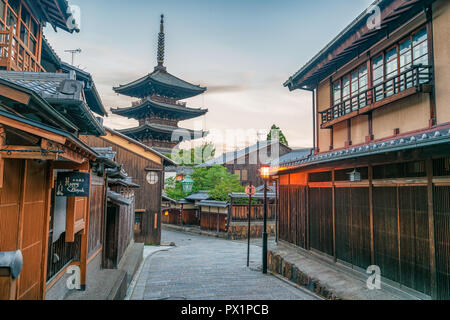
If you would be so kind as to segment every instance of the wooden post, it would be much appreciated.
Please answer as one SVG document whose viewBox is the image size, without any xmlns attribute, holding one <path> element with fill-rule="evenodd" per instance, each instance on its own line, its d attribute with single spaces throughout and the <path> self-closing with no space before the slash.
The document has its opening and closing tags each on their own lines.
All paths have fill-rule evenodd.
<svg viewBox="0 0 450 320">
<path fill-rule="evenodd" d="M 305 248 L 306 250 L 310 250 L 310 219 L 309 215 L 310 215 L 309 196 L 309 187 L 307 184 L 305 188 L 306 208 L 306 212 L 305 217 L 306 223 L 305 227 L 306 231 Z"/>
<path fill-rule="evenodd" d="M 4 160 L 1 155 L 1 152 L 0 155 L 0 189 L 3 188 L 4 172 Z M 3 127 L 1 125 L 0 127 L 0 149 L 4 149 L 3 148 L 5 144 L 6 137 L 5 136 L 5 131 Z"/>
<path fill-rule="evenodd" d="M 374 265 L 375 264 L 374 249 L 374 218 L 373 197 L 373 169 L 372 165 L 369 164 L 368 168 L 369 190 L 369 204 L 370 226 L 370 246 L 371 260 L 371 264 Z"/>
<path fill-rule="evenodd" d="M 399 196 L 400 198 L 399 191 L 399 187 L 397 184 L 396 189 L 396 197 L 397 217 L 397 235 L 398 249 L 397 247 L 398 253 L 397 251 L 398 255 L 399 266 L 398 268 L 400 280 L 400 284 L 402 280 L 402 268 L 401 249 L 401 236 L 400 217 L 400 201 Z"/>
<path fill-rule="evenodd" d="M 22 249 L 23 243 L 23 239 L 24 217 L 24 210 L 25 204 L 26 190 L 28 170 L 28 160 L 23 160 L 23 168 L 22 173 L 23 175 L 21 180 L 22 182 L 20 193 L 20 201 L 18 225 L 17 247 L 20 251 Z M 18 289 L 20 286 L 21 278 L 20 276 L 16 281 Z M 18 297 L 18 290 L 16 290 L 16 300 Z"/>
<path fill-rule="evenodd" d="M 82 291 L 86 290 L 87 278 L 88 243 L 89 241 L 89 230 L 90 208 L 90 199 L 92 192 L 92 181 L 90 178 L 90 194 L 88 198 L 85 198 L 86 203 L 85 204 L 85 225 L 84 230 L 82 234 L 81 251 L 80 260 L 80 282 Z M 87 163 L 87 169 L 79 171 L 84 172 L 90 173 L 89 163 Z"/>
<path fill-rule="evenodd" d="M 430 257 L 430 276 L 431 292 L 432 298 L 437 299 L 437 288 L 435 250 L 435 236 L 434 215 L 433 192 L 433 162 L 431 158 L 429 158 L 426 161 L 427 181 L 428 180 L 427 186 L 428 208 L 428 217 L 429 235 Z"/>
<path fill-rule="evenodd" d="M 52 190 L 54 186 L 54 176 L 53 163 L 50 163 L 47 168 L 48 172 L 47 171 L 46 198 L 45 202 L 46 214 L 44 219 L 43 242 L 43 249 L 42 247 L 43 257 L 41 267 L 41 282 L 42 286 L 40 295 L 40 299 L 44 301 L 47 287 L 46 285 L 47 279 L 47 262 L 49 253 L 48 250 L 49 234 L 51 214 L 52 198 Z"/>
</svg>

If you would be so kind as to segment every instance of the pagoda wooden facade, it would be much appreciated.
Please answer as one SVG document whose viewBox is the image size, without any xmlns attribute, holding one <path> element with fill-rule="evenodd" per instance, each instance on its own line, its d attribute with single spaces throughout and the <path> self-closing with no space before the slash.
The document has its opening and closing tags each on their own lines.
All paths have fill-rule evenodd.
<svg viewBox="0 0 450 320">
<path fill-rule="evenodd" d="M 164 64 L 164 44 L 165 40 L 164 29 L 164 16 L 161 16 L 161 22 L 158 43 L 158 63 L 153 72 L 135 81 L 128 84 L 113 88 L 116 93 L 141 99 L 133 103 L 131 107 L 114 109 L 111 111 L 115 114 L 135 119 L 139 121 L 139 126 L 137 127 L 118 131 L 155 149 L 164 153 L 169 152 L 180 142 L 180 138 L 187 139 L 203 138 L 204 132 L 200 131 L 196 132 L 192 130 L 180 128 L 178 125 L 179 121 L 191 119 L 201 116 L 207 113 L 208 109 L 203 109 L 187 108 L 186 103 L 179 100 L 190 98 L 201 94 L 205 92 L 206 88 L 191 84 L 168 73 Z"/>
</svg>

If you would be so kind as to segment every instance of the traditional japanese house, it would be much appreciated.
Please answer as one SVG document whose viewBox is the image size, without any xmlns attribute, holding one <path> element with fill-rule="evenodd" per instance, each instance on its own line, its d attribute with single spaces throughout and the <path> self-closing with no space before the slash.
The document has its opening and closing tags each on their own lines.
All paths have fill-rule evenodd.
<svg viewBox="0 0 450 320">
<path fill-rule="evenodd" d="M 80 268 L 81 286 L 86 286 L 88 255 L 89 197 L 84 188 L 75 189 L 74 193 L 81 196 L 66 197 L 57 195 L 55 186 L 59 175 L 66 175 L 70 182 L 76 175 L 77 183 L 90 187 L 89 181 L 90 163 L 96 160 L 97 154 L 78 138 L 80 131 L 89 134 L 99 134 L 104 130 L 95 122 L 86 124 L 83 119 L 91 117 L 90 112 L 77 103 L 78 109 L 67 108 L 68 112 L 64 115 L 60 113 L 36 91 L 15 82 L 10 72 L 2 71 L 0 78 L 0 128 L 1 132 L 0 179 L 0 252 L 18 251 L 23 257 L 23 269 L 20 275 L 14 275 L 10 278 L 1 278 L 1 299 L 44 299 L 47 293 L 63 274 L 68 265 L 72 263 Z M 56 223 L 60 211 L 64 212 L 65 222 L 61 225 Z M 57 252 L 57 262 L 49 252 Z M 61 231 L 58 236 L 54 235 L 56 229 Z M 1 78 L 6 74 L 10 81 Z"/>
<path fill-rule="evenodd" d="M 198 202 L 197 206 L 198 206 L 200 213 L 200 225 L 201 229 L 205 230 L 214 231 L 218 233 L 227 231 L 228 212 L 229 203 L 223 201 L 203 200 Z"/>
<path fill-rule="evenodd" d="M 97 116 L 105 116 L 106 112 L 90 75 L 66 65 L 61 61 L 43 36 L 43 28 L 46 23 L 69 32 L 78 31 L 72 17 L 69 13 L 67 1 L 55 0 L 44 1 L 0 0 L 0 7 L 0 167 L 0 255 L 4 263 L 10 263 L 10 268 L 3 268 L 0 277 L 0 299 L 62 299 L 68 292 L 66 271 L 70 268 L 79 269 L 80 289 L 86 289 L 88 272 L 94 267 L 100 269 L 102 248 L 104 243 L 103 226 L 106 204 L 105 168 L 114 168 L 118 165 L 105 159 L 85 144 L 83 136 L 106 134 Z"/>
<path fill-rule="evenodd" d="M 445 0 L 429 1 L 382 0 L 374 2 L 380 10 L 381 17 L 364 12 L 284 84 L 291 90 L 307 90 L 313 93 L 314 125 L 314 152 L 310 157 L 283 162 L 278 170 L 280 187 L 280 238 L 286 241 L 363 272 L 371 264 L 381 267 L 382 281 L 425 298 L 450 299 L 450 143 L 450 118 L 448 81 L 450 77 L 449 35 L 450 31 L 450 2 Z M 372 24 L 379 19 L 380 25 Z"/>
<path fill-rule="evenodd" d="M 0 68 L 4 70 L 22 71 L 43 72 L 47 70 L 42 66 L 43 28 L 49 22 L 54 29 L 59 28 L 68 32 L 79 31 L 73 22 L 73 18 L 69 12 L 67 1 L 63 0 L 35 1 L 31 0 L 0 0 Z"/>
<path fill-rule="evenodd" d="M 187 107 L 186 103 L 179 100 L 190 98 L 204 93 L 206 88 L 191 84 L 176 77 L 169 73 L 164 65 L 165 36 L 163 16 L 161 16 L 161 23 L 158 44 L 157 65 L 152 73 L 131 83 L 113 88 L 116 93 L 140 99 L 133 103 L 131 107 L 112 109 L 112 113 L 118 115 L 138 120 L 139 126 L 118 131 L 164 154 L 170 154 L 175 146 L 180 143 L 180 139 L 188 140 L 202 138 L 206 132 L 178 128 L 178 122 L 191 119 L 207 114 L 208 110 L 191 108 Z"/>
<path fill-rule="evenodd" d="M 103 266 L 105 268 L 114 269 L 118 267 L 127 249 L 134 239 L 135 207 L 135 192 L 140 186 L 132 182 L 132 177 L 129 177 L 122 165 L 115 167 L 117 168 L 106 169 L 107 183 L 108 187 L 106 195 L 107 199 L 106 221 L 104 225 L 105 231 L 105 246 L 103 257 L 104 261 Z M 94 149 L 99 153 L 104 152 L 106 149 Z M 108 153 L 112 151 L 112 147 L 106 148 Z"/>
<path fill-rule="evenodd" d="M 260 141 L 253 145 L 237 151 L 225 153 L 217 157 L 197 166 L 198 167 L 211 167 L 215 165 L 222 165 L 226 167 L 228 172 L 237 175 L 243 186 L 245 186 L 251 183 L 255 186 L 259 186 L 265 183 L 260 176 L 259 170 L 261 163 L 271 163 L 278 160 L 278 158 L 292 151 L 290 148 L 277 141 Z"/>
<path fill-rule="evenodd" d="M 139 243 L 152 244 L 159 244 L 161 237 L 161 197 L 164 184 L 164 165 L 174 165 L 173 161 L 151 148 L 138 141 L 109 128 L 105 128 L 106 135 L 98 137 L 94 136 L 86 136 L 85 138 L 88 145 L 94 148 L 106 148 L 111 147 L 116 154 L 116 161 L 121 164 L 126 171 L 132 178 L 132 182 L 140 186 L 140 188 L 135 190 L 135 241 Z"/>
<path fill-rule="evenodd" d="M 248 230 L 249 196 L 245 193 L 232 193 L 228 195 L 230 197 L 227 224 L 227 231 L 230 239 L 235 240 L 246 239 L 248 236 Z M 251 225 L 250 234 L 250 238 L 262 238 L 264 215 L 264 186 L 257 188 L 257 192 L 252 197 L 252 204 L 250 214 L 250 221 Z M 271 237 L 276 235 L 277 220 L 277 196 L 274 186 L 268 188 L 267 195 L 268 208 L 267 215 L 267 232 L 270 238 Z"/>
</svg>

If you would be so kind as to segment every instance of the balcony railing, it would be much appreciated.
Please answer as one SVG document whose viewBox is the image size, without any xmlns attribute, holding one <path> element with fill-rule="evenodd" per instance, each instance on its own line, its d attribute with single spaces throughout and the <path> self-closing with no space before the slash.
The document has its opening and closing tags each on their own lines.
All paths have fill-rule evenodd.
<svg viewBox="0 0 450 320">
<path fill-rule="evenodd" d="M 41 65 L 37 58 L 20 39 L 15 35 L 12 30 L 0 30 L 0 66 L 4 67 L 8 70 L 20 71 L 41 72 L 45 72 L 44 68 Z"/>
<path fill-rule="evenodd" d="M 357 115 L 401 98 L 408 93 L 412 94 L 420 91 L 423 85 L 431 84 L 433 77 L 432 66 L 418 65 L 414 65 L 409 69 L 402 72 L 395 76 L 389 78 L 383 82 L 376 84 L 372 87 L 355 95 L 324 111 L 320 112 L 321 117 L 322 127 L 330 126 L 336 122 L 343 120 L 345 116 Z"/>
</svg>

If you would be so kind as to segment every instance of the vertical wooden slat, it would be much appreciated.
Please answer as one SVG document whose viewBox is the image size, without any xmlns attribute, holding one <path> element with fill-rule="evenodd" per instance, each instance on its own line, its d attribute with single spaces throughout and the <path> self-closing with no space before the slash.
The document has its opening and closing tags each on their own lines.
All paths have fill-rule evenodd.
<svg viewBox="0 0 450 320">
<path fill-rule="evenodd" d="M 335 171 L 333 168 L 332 173 L 332 233 L 333 251 L 333 255 L 335 262 L 337 261 L 336 244 L 336 195 L 335 176 Z"/>
<path fill-rule="evenodd" d="M 54 177 L 54 172 L 52 164 L 50 162 L 47 168 L 48 171 L 46 176 L 47 178 L 46 190 L 45 207 L 45 213 L 43 233 L 42 242 L 42 248 L 43 256 L 41 270 L 41 280 L 40 282 L 42 286 L 40 294 L 40 299 L 44 300 L 45 298 L 46 290 L 47 264 L 49 252 L 49 236 L 50 222 L 51 210 L 52 198 L 51 200 Z"/>
<path fill-rule="evenodd" d="M 402 267 L 401 242 L 400 215 L 400 205 L 399 186 L 398 186 L 394 189 L 396 189 L 396 203 L 397 223 L 397 245 L 398 263 L 398 267 L 399 281 L 401 284 L 402 280 Z"/>
<path fill-rule="evenodd" d="M 430 281 L 431 291 L 432 297 L 437 297 L 436 271 L 436 260 L 435 237 L 434 209 L 433 198 L 433 163 L 432 159 L 426 159 L 427 183 L 427 187 L 428 209 L 428 226 L 429 230 L 430 258 Z"/>
<path fill-rule="evenodd" d="M 375 261 L 374 250 L 374 218 L 373 197 L 373 169 L 372 165 L 369 165 L 368 168 L 369 191 L 369 204 L 370 226 L 370 255 L 371 265 L 374 265 Z"/>
</svg>

